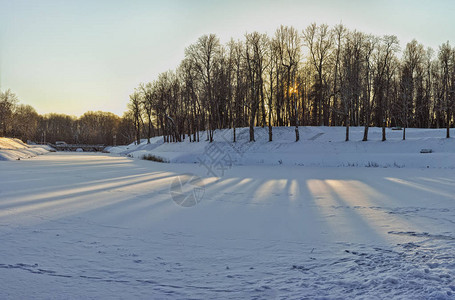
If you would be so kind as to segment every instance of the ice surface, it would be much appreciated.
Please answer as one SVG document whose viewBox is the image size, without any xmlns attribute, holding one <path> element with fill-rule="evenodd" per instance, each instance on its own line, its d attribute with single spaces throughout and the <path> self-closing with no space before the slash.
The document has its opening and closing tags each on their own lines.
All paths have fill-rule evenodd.
<svg viewBox="0 0 455 300">
<path fill-rule="evenodd" d="M 165 164 L 100 153 L 52 153 L 31 159 L 0 162 L 0 299 L 317 299 L 455 299 L 455 173 L 451 168 L 435 168 L 436 158 L 431 168 L 391 168 L 311 167 L 292 164 L 257 164 L 246 166 L 235 165 L 219 177 L 207 175 L 206 168 L 197 164 Z M 454 165 L 450 141 L 421 137 L 403 154 L 399 141 L 389 141 L 404 157 L 414 149 L 416 157 L 424 159 L 444 150 L 447 155 L 444 165 Z M 203 187 L 197 185 L 196 205 L 185 207 L 177 204 L 172 195 L 189 191 L 187 185 L 181 191 L 172 183 L 190 173 L 203 179 Z M 265 151 L 276 149 L 271 156 L 284 160 L 295 146 L 290 140 L 286 147 L 270 146 L 264 149 L 264 162 L 268 159 Z M 326 146 L 309 145 L 309 134 L 299 148 L 306 157 L 305 147 L 311 147 L 320 164 Z M 366 156 L 381 143 L 352 142 L 352 149 L 363 149 Z M 418 154 L 424 143 L 437 151 L 431 154 Z M 344 145 L 340 138 L 331 140 L 335 148 Z M 263 146 L 247 150 L 258 155 Z M 312 141 L 328 139 L 327 132 Z M 412 145 L 412 129 L 407 142 Z M 348 157 L 355 158 L 360 150 Z"/>
</svg>

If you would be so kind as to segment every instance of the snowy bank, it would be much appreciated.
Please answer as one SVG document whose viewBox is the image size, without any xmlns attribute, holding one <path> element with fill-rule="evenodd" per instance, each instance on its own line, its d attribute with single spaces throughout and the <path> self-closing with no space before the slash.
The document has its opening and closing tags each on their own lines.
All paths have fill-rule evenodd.
<svg viewBox="0 0 455 300">
<path fill-rule="evenodd" d="M 127 146 L 109 147 L 107 151 L 136 158 L 141 158 L 145 155 L 154 155 L 172 163 L 192 163 L 215 164 L 213 156 L 221 157 L 226 164 L 237 165 L 292 165 L 318 167 L 362 167 L 401 168 L 405 167 L 420 168 L 455 168 L 455 138 L 445 139 L 445 129 L 406 129 L 406 140 L 402 140 L 403 131 L 386 128 L 387 140 L 383 142 L 381 128 L 369 128 L 369 141 L 362 142 L 364 127 L 351 127 L 350 134 L 350 141 L 345 142 L 345 127 L 299 127 L 300 141 L 295 143 L 294 127 L 274 127 L 273 132 L 273 142 L 268 142 L 268 128 L 255 128 L 255 142 L 249 142 L 249 128 L 240 128 L 236 130 L 237 143 L 232 143 L 233 131 L 229 129 L 217 130 L 214 135 L 214 143 L 208 143 L 205 132 L 200 132 L 200 142 L 190 142 L 188 138 L 182 143 L 164 143 L 162 137 L 153 137 L 148 145 L 146 140 L 142 140 L 140 145 L 131 144 Z M 433 153 L 420 153 L 422 149 L 431 149 Z M 451 128 L 451 134 L 455 136 L 455 130 Z"/>
<path fill-rule="evenodd" d="M 20 159 L 34 157 L 38 155 L 44 154 L 54 149 L 46 145 L 29 145 L 22 142 L 21 140 L 12 138 L 0 138 L 0 161 L 11 160 L 18 160 Z"/>
</svg>

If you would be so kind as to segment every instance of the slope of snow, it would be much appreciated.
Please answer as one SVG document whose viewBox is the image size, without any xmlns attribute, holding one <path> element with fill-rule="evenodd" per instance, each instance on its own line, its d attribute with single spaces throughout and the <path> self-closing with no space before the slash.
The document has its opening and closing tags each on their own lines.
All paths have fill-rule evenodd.
<svg viewBox="0 0 455 300">
<path fill-rule="evenodd" d="M 402 141 L 402 131 L 387 129 L 387 141 L 381 142 L 381 128 L 369 128 L 369 141 L 362 143 L 363 133 L 363 127 L 352 127 L 350 131 L 350 142 L 345 142 L 345 127 L 300 127 L 300 142 L 295 142 L 294 128 L 288 127 L 273 128 L 273 142 L 268 142 L 268 128 L 255 128 L 255 134 L 256 142 L 249 142 L 249 133 L 248 128 L 237 129 L 237 142 L 232 144 L 233 130 L 216 130 L 214 137 L 214 143 L 210 144 L 206 140 L 205 133 L 201 133 L 200 143 L 191 143 L 188 139 L 180 143 L 164 143 L 161 137 L 151 138 L 151 144 L 146 144 L 146 140 L 142 140 L 140 145 L 132 145 L 107 148 L 112 153 L 121 154 L 139 158 L 146 154 L 150 154 L 161 157 L 173 163 L 198 163 L 217 153 L 226 158 L 230 165 L 291 165 L 320 167 L 367 167 L 400 168 L 406 167 L 419 168 L 455 168 L 455 138 L 445 139 L 445 129 L 406 129 L 406 141 Z M 433 153 L 419 153 L 423 149 L 432 149 Z M 451 128 L 451 134 L 455 136 L 455 130 Z"/>
<path fill-rule="evenodd" d="M 434 299 L 455 299 L 455 175 L 453 169 L 417 168 L 320 168 L 279 165 L 232 166 L 222 177 L 207 176 L 204 167 L 191 164 L 164 164 L 99 153 L 54 153 L 27 160 L 2 162 L 0 169 L 0 299 Z M 187 190 L 188 185 L 180 186 L 183 194 L 198 197 L 197 205 L 188 207 L 178 205 L 174 195 L 181 193 L 174 183 L 186 182 L 187 173 L 202 177 L 203 186 Z"/>
<path fill-rule="evenodd" d="M 30 158 L 39 155 L 44 154 L 52 150 L 52 148 L 46 145 L 28 145 L 24 143 L 19 139 L 7 138 L 0 138 L 0 161 L 11 160 L 17 160 L 25 158 Z"/>
</svg>

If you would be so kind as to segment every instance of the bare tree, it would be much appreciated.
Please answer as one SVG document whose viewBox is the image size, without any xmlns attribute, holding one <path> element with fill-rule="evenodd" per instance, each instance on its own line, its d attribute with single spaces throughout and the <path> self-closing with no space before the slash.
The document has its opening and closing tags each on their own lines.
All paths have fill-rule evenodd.
<svg viewBox="0 0 455 300">
<path fill-rule="evenodd" d="M 132 112 L 128 109 L 123 115 L 120 121 L 117 132 L 117 143 L 121 144 L 130 143 L 134 140 L 136 136 L 136 132 L 134 116 Z"/>
<path fill-rule="evenodd" d="M 419 44 L 415 39 L 406 45 L 403 57 L 403 65 L 401 85 L 402 91 L 403 102 L 402 107 L 403 109 L 401 117 L 402 117 L 403 131 L 403 140 L 407 139 L 406 138 L 406 129 L 409 125 L 409 120 L 415 110 L 415 80 L 418 69 L 422 68 L 422 64 L 425 53 L 423 45 Z"/>
<path fill-rule="evenodd" d="M 376 47 L 377 42 L 377 38 L 371 35 L 366 37 L 363 45 L 364 51 L 364 58 L 363 62 L 365 66 L 364 68 L 365 72 L 364 74 L 366 82 L 364 85 L 365 86 L 364 90 L 363 101 L 364 105 L 363 109 L 364 115 L 364 132 L 363 141 L 368 141 L 368 130 L 370 125 L 371 111 L 372 86 L 374 74 L 374 70 L 372 66 L 371 56 Z"/>
<path fill-rule="evenodd" d="M 318 125 L 328 125 L 328 118 L 329 112 L 325 97 L 324 88 L 324 78 L 328 62 L 329 62 L 328 58 L 332 51 L 333 39 L 333 32 L 329 29 L 328 25 L 324 24 L 317 26 L 314 22 L 303 31 L 303 38 L 310 53 L 310 58 L 317 74 L 317 102 L 315 103 L 317 106 L 317 121 Z M 324 112 L 324 118 L 322 117 Z"/>
<path fill-rule="evenodd" d="M 342 24 L 338 24 L 333 30 L 333 37 L 335 41 L 335 46 L 336 44 L 334 55 L 333 74 L 332 79 L 333 77 L 332 92 L 331 97 L 333 97 L 333 101 L 331 113 L 331 121 L 332 125 L 337 126 L 338 124 L 338 116 L 339 112 L 338 105 L 340 84 L 341 70 L 341 58 L 342 50 L 347 30 Z"/>
<path fill-rule="evenodd" d="M 357 105 L 361 90 L 361 78 L 363 47 L 365 35 L 359 32 L 354 31 L 347 34 L 346 39 L 345 46 L 342 53 L 342 69 L 340 79 L 340 98 L 343 105 L 345 125 L 346 128 L 345 141 L 349 141 L 349 130 L 351 123 L 351 119 L 357 111 Z"/>
<path fill-rule="evenodd" d="M 268 128 L 269 142 L 272 142 L 273 138 L 272 125 L 273 101 L 274 95 L 274 83 L 275 73 L 279 73 L 278 72 L 279 57 L 276 50 L 277 48 L 276 40 L 272 39 L 273 40 L 269 40 L 268 47 L 269 47 L 268 56 L 268 62 L 267 66 L 268 70 L 268 81 L 269 91 L 267 94 L 268 103 L 267 101 L 268 113 Z M 276 86 L 278 90 L 278 82 L 276 82 Z"/>
<path fill-rule="evenodd" d="M 452 98 L 454 93 L 451 89 L 450 75 L 452 66 L 451 67 L 453 55 L 451 47 L 449 42 L 443 44 L 439 47 L 439 51 L 438 56 L 441 68 L 442 76 L 442 84 L 441 89 L 440 96 L 443 100 L 442 101 L 444 106 L 446 121 L 445 119 L 446 127 L 446 138 L 450 138 L 451 111 L 452 107 Z"/>
<path fill-rule="evenodd" d="M 0 92 L 0 120 L 1 134 L 5 137 L 10 129 L 11 129 L 13 112 L 16 104 L 17 104 L 18 100 L 17 96 L 9 89 L 3 92 Z"/>
<path fill-rule="evenodd" d="M 377 120 L 376 124 L 382 124 L 382 141 L 386 141 L 386 116 L 388 96 L 390 92 L 390 82 L 396 69 L 392 63 L 397 61 L 395 54 L 399 49 L 399 43 L 397 37 L 392 35 L 387 35 L 382 37 L 378 50 L 376 58 L 376 67 L 377 69 L 374 81 L 374 103 L 377 98 L 377 103 L 375 103 L 378 112 L 377 115 Z"/>
<path fill-rule="evenodd" d="M 152 114 L 154 106 L 154 101 L 155 97 L 153 88 L 152 83 L 149 83 L 145 84 L 140 84 L 139 89 L 139 91 L 141 95 L 141 99 L 142 111 L 144 112 L 147 119 L 147 143 L 150 144 L 150 137 L 151 139 L 153 129 L 154 129 L 152 121 Z"/>
<path fill-rule="evenodd" d="M 290 98 L 291 94 L 297 92 L 296 81 L 296 74 L 300 60 L 301 46 L 301 41 L 297 30 L 293 27 L 281 26 L 276 32 L 277 48 L 281 64 L 286 69 L 286 90 L 287 108 L 289 115 L 289 119 L 292 120 L 291 100 Z M 297 102 L 293 94 L 294 117 L 296 141 L 299 141 L 298 119 Z"/>
<path fill-rule="evenodd" d="M 131 95 L 130 96 L 130 101 L 128 105 L 128 107 L 131 111 L 133 115 L 134 120 L 134 124 L 136 132 L 136 142 L 138 146 L 141 142 L 140 140 L 141 138 L 141 124 L 143 123 L 142 116 L 142 110 L 141 99 L 140 94 L 136 91 Z"/>
<path fill-rule="evenodd" d="M 212 81 L 214 68 L 213 67 L 215 57 L 220 53 L 221 48 L 219 40 L 213 33 L 209 35 L 205 35 L 199 38 L 196 44 L 189 46 L 185 51 L 185 56 L 192 61 L 205 86 L 204 104 L 208 109 L 208 138 L 211 143 L 213 140 L 213 132 L 215 129 L 215 123 L 214 116 L 216 113 L 214 109 L 215 108 L 213 96 L 213 83 Z"/>
<path fill-rule="evenodd" d="M 254 134 L 254 127 L 256 115 L 257 115 L 260 103 L 264 102 L 264 86 L 263 75 L 266 65 L 265 60 L 268 49 L 267 45 L 268 41 L 266 35 L 260 34 L 258 32 L 254 32 L 246 35 L 245 52 L 245 59 L 247 71 L 247 76 L 249 84 L 250 90 L 249 102 L 248 105 L 250 113 L 249 123 L 250 141 L 255 141 Z"/>
<path fill-rule="evenodd" d="M 39 115 L 33 107 L 29 105 L 20 104 L 16 106 L 16 107 L 12 116 L 12 136 L 22 139 L 23 141 L 32 140 L 38 127 L 38 123 Z"/>
</svg>

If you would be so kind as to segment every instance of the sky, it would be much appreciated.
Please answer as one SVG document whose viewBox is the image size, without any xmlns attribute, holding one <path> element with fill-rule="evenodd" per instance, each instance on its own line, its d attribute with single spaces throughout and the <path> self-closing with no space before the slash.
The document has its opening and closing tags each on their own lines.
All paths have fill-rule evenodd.
<svg viewBox="0 0 455 300">
<path fill-rule="evenodd" d="M 309 1 L 277 0 L 273 1 L 233 0 L 163 0 L 159 1 L 81 0 L 68 1 L 60 0 L 0 0 L 0 90 L 10 89 L 18 96 L 20 103 L 32 105 L 40 114 L 54 112 L 79 116 L 88 111 L 109 111 L 121 116 L 126 109 L 129 96 L 140 83 L 155 80 L 159 73 L 176 68 L 184 56 L 184 49 L 204 34 L 215 33 L 224 44 L 231 38 L 242 39 L 246 32 L 258 31 L 272 36 L 280 25 L 288 25 L 302 30 L 312 23 L 334 25 L 342 23 L 349 28 L 377 35 L 392 34 L 398 36 L 402 48 L 413 39 L 437 50 L 439 45 L 447 41 L 455 45 L 455 1 L 439 0 L 428 1 L 392 0 L 383 1 L 355 0 L 315 0 Z"/>
</svg>

